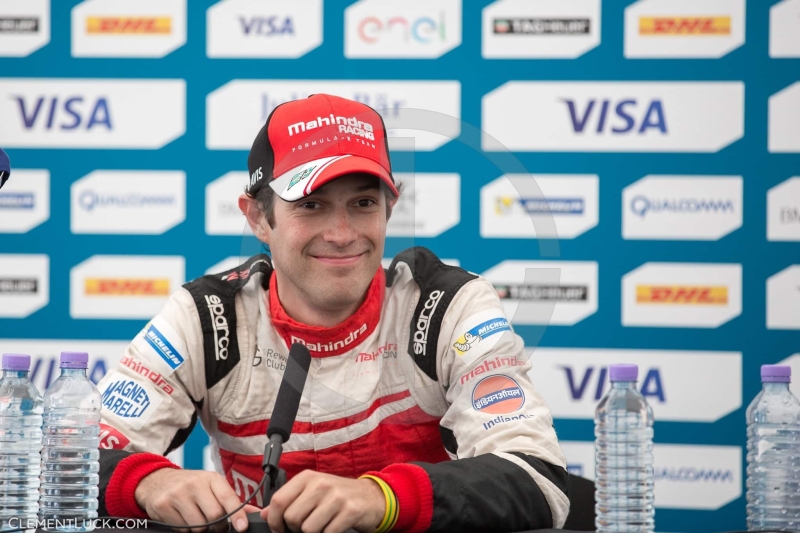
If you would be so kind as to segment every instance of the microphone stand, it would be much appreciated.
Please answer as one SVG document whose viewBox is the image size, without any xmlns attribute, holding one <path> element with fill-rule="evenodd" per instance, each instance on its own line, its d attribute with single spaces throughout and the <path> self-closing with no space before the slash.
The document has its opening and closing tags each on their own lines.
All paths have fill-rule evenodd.
<svg viewBox="0 0 800 533">
<path fill-rule="evenodd" d="M 286 474 L 285 470 L 279 467 L 279 462 L 282 452 L 283 439 L 281 435 L 276 433 L 271 436 L 269 442 L 265 446 L 265 450 L 263 456 L 262 465 L 265 475 L 269 477 L 268 482 L 263 485 L 263 502 L 265 507 L 269 505 L 273 494 L 278 490 L 286 483 Z"/>
</svg>

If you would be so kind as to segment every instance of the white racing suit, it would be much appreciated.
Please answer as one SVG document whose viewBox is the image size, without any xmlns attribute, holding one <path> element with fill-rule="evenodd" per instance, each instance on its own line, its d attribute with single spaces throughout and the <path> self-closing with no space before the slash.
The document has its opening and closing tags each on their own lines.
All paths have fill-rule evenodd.
<svg viewBox="0 0 800 533">
<path fill-rule="evenodd" d="M 295 424 L 280 461 L 289 478 L 306 468 L 352 478 L 371 472 L 388 482 L 398 497 L 400 515 L 395 530 L 402 531 L 512 531 L 563 526 L 569 510 L 568 477 L 548 406 L 532 385 L 522 339 L 514 333 L 491 283 L 462 269 L 443 264 L 428 249 L 418 247 L 401 252 L 387 270 L 379 269 L 359 310 L 335 328 L 309 327 L 288 317 L 280 305 L 270 258 L 262 254 L 227 272 L 198 278 L 173 294 L 164 308 L 129 345 L 119 365 L 98 384 L 103 396 L 100 514 L 145 517 L 132 495 L 140 479 L 160 467 L 177 468 L 162 456 L 184 444 L 199 418 L 210 439 L 216 469 L 224 475 L 241 500 L 264 506 L 254 489 L 263 476 L 261 462 L 269 423 L 291 344 L 300 341 L 311 351 L 312 361 Z"/>
</svg>

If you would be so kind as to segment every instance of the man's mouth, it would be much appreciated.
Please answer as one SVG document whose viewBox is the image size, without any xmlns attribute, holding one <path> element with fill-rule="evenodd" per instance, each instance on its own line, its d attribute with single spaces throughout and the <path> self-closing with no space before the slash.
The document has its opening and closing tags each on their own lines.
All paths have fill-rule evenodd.
<svg viewBox="0 0 800 533">
<path fill-rule="evenodd" d="M 337 266 L 345 266 L 354 264 L 358 262 L 366 252 L 361 252 L 363 253 L 352 255 L 312 255 L 313 258 L 325 264 Z"/>
</svg>

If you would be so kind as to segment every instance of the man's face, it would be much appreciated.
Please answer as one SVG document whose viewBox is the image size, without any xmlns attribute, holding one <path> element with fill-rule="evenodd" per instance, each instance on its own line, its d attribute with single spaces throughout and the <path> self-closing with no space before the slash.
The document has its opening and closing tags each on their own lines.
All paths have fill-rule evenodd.
<svg viewBox="0 0 800 533">
<path fill-rule="evenodd" d="M 275 197 L 274 228 L 266 227 L 266 240 L 269 245 L 276 270 L 279 274 L 279 292 L 282 300 L 286 297 L 304 298 L 307 304 L 322 310 L 334 311 L 360 303 L 383 257 L 387 220 L 386 198 L 376 177 L 360 174 L 353 174 L 335 179 L 310 195 L 295 202 L 287 202 Z"/>
</svg>

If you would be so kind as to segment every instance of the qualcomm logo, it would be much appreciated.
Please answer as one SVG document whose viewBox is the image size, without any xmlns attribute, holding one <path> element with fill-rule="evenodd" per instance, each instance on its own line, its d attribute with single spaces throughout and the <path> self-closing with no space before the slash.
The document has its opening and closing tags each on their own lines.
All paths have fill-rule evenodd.
<svg viewBox="0 0 800 533">
<path fill-rule="evenodd" d="M 639 0 L 625 8 L 625 42 L 624 49 L 626 58 L 720 58 L 743 45 L 745 41 L 745 0 Z"/>
<path fill-rule="evenodd" d="M 95 255 L 73 267 L 70 272 L 70 317 L 75 318 L 133 319 L 149 319 L 161 312 L 170 295 L 181 287 L 185 281 L 185 259 L 180 256 Z"/>
<path fill-rule="evenodd" d="M 682 445 L 657 443 L 653 445 L 654 501 L 655 508 L 671 509 L 716 510 L 741 497 L 742 477 L 742 449 L 737 446 Z M 596 480 L 594 442 L 560 441 L 560 445 L 567 460 L 568 469 L 590 480 Z"/>
<path fill-rule="evenodd" d="M 49 219 L 50 213 L 50 175 L 48 170 L 40 169 L 18 169 L 14 168 L 14 179 L 8 181 L 0 192 L 0 233 L 25 233 L 38 226 Z"/>
<path fill-rule="evenodd" d="M 71 17 L 72 31 L 72 57 L 135 57 L 158 58 L 163 57 L 186 43 L 186 14 L 187 0 L 85 0 L 72 9 Z"/>
<path fill-rule="evenodd" d="M 49 43 L 50 39 L 50 0 L 5 0 L 2 5 L 2 11 L 0 15 L 0 57 L 25 57 Z"/>
<path fill-rule="evenodd" d="M 599 218 L 599 179 L 597 175 L 542 174 L 507 174 L 496 179 L 481 188 L 480 229 L 481 237 L 514 238 L 575 238 L 597 225 Z"/>
<path fill-rule="evenodd" d="M 573 325 L 598 311 L 598 264 L 594 262 L 562 261 L 528 261 L 506 260 L 484 272 L 482 276 L 492 283 L 503 304 L 505 316 L 510 317 L 513 324 L 526 325 Z"/>
<path fill-rule="evenodd" d="M 800 0 L 783 0 L 770 7 L 769 54 L 771 58 L 800 58 Z"/>
<path fill-rule="evenodd" d="M 185 80 L 112 80 L 1 78 L 0 83 L 0 116 L 17 118 L 5 121 L 0 133 L 0 145 L 7 147 L 32 148 L 159 148 L 185 133 Z"/>
<path fill-rule="evenodd" d="M 0 317 L 7 318 L 25 318 L 49 303 L 49 256 L 41 254 L 0 254 Z M 4 350 L 8 349 L 4 340 Z"/>
<path fill-rule="evenodd" d="M 737 264 L 691 263 L 666 263 L 648 262 L 622 277 L 622 325 L 627 326 L 637 326 L 715 328 L 740 315 L 742 307 L 742 266 Z"/>
<path fill-rule="evenodd" d="M 718 240 L 741 226 L 743 217 L 742 200 L 743 183 L 741 177 L 709 176 L 666 176 L 648 175 L 623 190 L 623 235 L 624 239 L 695 240 Z"/>
<path fill-rule="evenodd" d="M 744 129 L 743 82 L 533 82 L 511 81 L 486 94 L 482 101 L 483 131 L 482 145 L 484 150 L 540 151 L 597 151 L 716 152 L 742 137 Z"/>
<path fill-rule="evenodd" d="M 281 0 L 262 3 L 249 0 L 222 0 L 209 8 L 206 13 L 207 41 L 206 55 L 211 58 L 300 58 L 323 43 L 323 0 Z"/>
<path fill-rule="evenodd" d="M 265 117 L 252 111 L 259 110 L 268 114 L 277 104 L 316 93 L 326 93 L 360 101 L 374 107 L 386 119 L 399 117 L 405 108 L 429 110 L 460 118 L 461 87 L 458 81 L 381 81 L 359 80 L 351 81 L 317 80 L 234 80 L 207 95 L 206 147 L 210 149 L 220 149 L 249 150 L 252 145 L 253 132 L 257 132 L 264 124 Z M 432 151 L 460 135 L 460 128 L 454 120 L 453 130 L 443 134 L 407 129 L 387 129 L 390 150 L 413 150 Z M 413 137 L 413 144 L 408 142 Z"/>
<path fill-rule="evenodd" d="M 638 364 L 640 371 L 637 385 L 652 407 L 656 419 L 667 421 L 713 422 L 741 407 L 742 357 L 738 352 L 652 350 L 537 348 L 528 348 L 531 365 L 530 376 L 537 389 L 546 398 L 555 418 L 593 419 L 596 406 L 608 389 L 608 368 L 611 364 L 624 363 Z M 691 374 L 684 371 L 688 367 L 692 368 Z"/>
<path fill-rule="evenodd" d="M 768 192 L 767 225 L 767 240 L 772 241 L 800 241 L 800 176 L 795 176 L 771 188 Z"/>
<path fill-rule="evenodd" d="M 380 57 L 436 59 L 461 44 L 461 31 L 462 9 L 461 0 L 361 0 L 345 9 L 345 58 L 375 58 Z"/>
<path fill-rule="evenodd" d="M 388 237 L 434 237 L 440 235 L 460 222 L 460 189 L 461 179 L 459 174 L 435 173 L 395 173 L 394 176 L 397 181 L 404 183 L 405 188 L 393 210 L 385 232 Z"/>
<path fill-rule="evenodd" d="M 482 54 L 484 58 L 577 58 L 600 44 L 600 21 L 601 17 L 600 0 L 559 0 L 555 2 L 530 2 L 526 0 L 497 0 L 482 10 Z"/>
<path fill-rule="evenodd" d="M 93 171 L 71 185 L 71 232 L 78 234 L 161 234 L 185 220 L 185 199 L 186 177 L 183 171 L 104 171 Z"/>
<path fill-rule="evenodd" d="M 800 80 L 769 97 L 768 104 L 768 147 L 770 153 L 800 153 L 800 114 Z"/>
<path fill-rule="evenodd" d="M 792 265 L 767 279 L 767 315 L 766 320 L 768 329 L 774 329 L 795 330 L 800 329 L 800 265 Z"/>
</svg>

